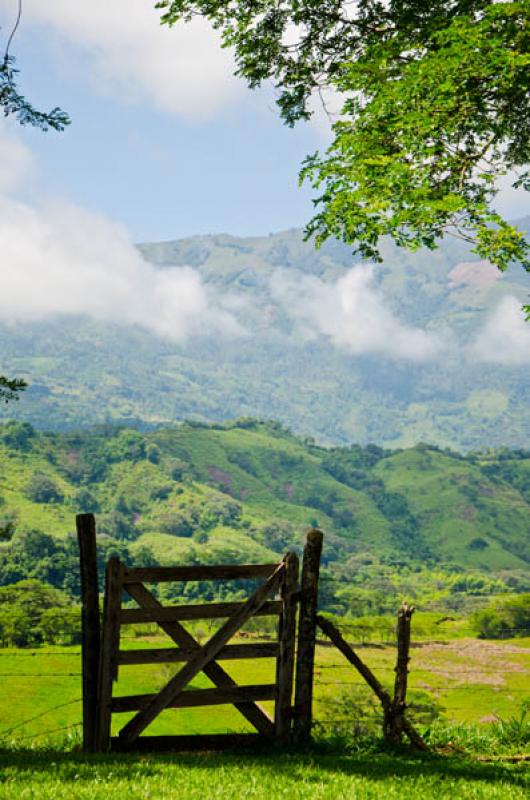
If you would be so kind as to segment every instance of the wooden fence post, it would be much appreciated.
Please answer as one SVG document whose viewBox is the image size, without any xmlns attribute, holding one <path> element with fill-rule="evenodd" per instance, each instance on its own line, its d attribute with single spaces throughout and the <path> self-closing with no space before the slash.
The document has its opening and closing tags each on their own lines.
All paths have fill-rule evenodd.
<svg viewBox="0 0 530 800">
<path fill-rule="evenodd" d="M 83 749 L 85 753 L 96 752 L 96 712 L 98 697 L 98 679 L 100 648 L 100 632 L 99 599 L 95 520 L 93 514 L 77 514 L 76 524 L 80 558 L 81 595 L 82 605 L 81 619 L 82 623 L 82 683 L 83 705 Z"/>
<path fill-rule="evenodd" d="M 117 679 L 120 630 L 120 622 L 119 618 L 123 581 L 123 566 L 118 557 L 112 557 L 107 562 L 106 573 L 103 624 L 99 671 L 98 690 L 96 747 L 97 752 L 107 752 L 110 744 L 111 725 L 112 683 Z"/>
<path fill-rule="evenodd" d="M 388 730 L 392 731 L 392 723 L 393 702 L 390 696 L 373 673 L 348 644 L 334 624 L 330 620 L 318 615 L 317 624 L 339 650 L 358 671 L 379 699 L 382 705 L 384 714 L 384 734 L 387 739 Z M 401 730 L 407 735 L 413 745 L 424 751 L 428 751 L 428 748 L 411 722 L 401 713 Z M 410 639 L 410 614 L 409 616 L 409 641 Z"/>
<path fill-rule="evenodd" d="M 294 742 L 303 743 L 309 741 L 311 736 L 314 663 L 315 654 L 316 620 L 318 597 L 318 584 L 323 537 L 322 532 L 316 529 L 312 529 L 307 534 L 303 557 L 297 655 L 294 718 Z"/>
<path fill-rule="evenodd" d="M 285 558 L 286 571 L 280 590 L 283 603 L 282 613 L 280 619 L 279 644 L 279 655 L 277 661 L 277 674 L 276 678 L 277 688 L 275 708 L 275 737 L 281 743 L 289 742 L 292 726 L 292 697 L 295 656 L 296 616 L 299 562 L 298 557 L 295 552 L 289 552 Z"/>
<path fill-rule="evenodd" d="M 411 627 L 411 618 L 415 608 L 404 602 L 398 612 L 397 623 L 397 657 L 395 669 L 395 680 L 394 695 L 392 703 L 385 714 L 384 731 L 386 739 L 394 744 L 400 743 L 405 724 L 406 696 L 407 690 Z"/>
</svg>

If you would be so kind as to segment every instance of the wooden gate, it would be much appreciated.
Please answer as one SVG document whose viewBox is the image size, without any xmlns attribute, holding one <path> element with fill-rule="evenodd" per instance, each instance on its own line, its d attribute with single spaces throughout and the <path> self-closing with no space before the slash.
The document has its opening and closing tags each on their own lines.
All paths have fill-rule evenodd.
<svg viewBox="0 0 530 800">
<path fill-rule="evenodd" d="M 276 564 L 172 567 L 128 567 L 115 557 L 107 561 L 102 630 L 100 637 L 95 554 L 95 523 L 92 515 L 79 515 L 77 522 L 80 546 L 83 605 L 83 697 L 84 745 L 86 751 L 104 752 L 108 750 L 171 750 L 210 749 L 257 741 L 288 741 L 297 725 L 303 736 L 310 726 L 317 579 L 322 535 L 314 530 L 306 546 L 301 590 L 298 581 L 298 556 L 292 551 Z M 232 703 L 256 730 L 250 734 L 220 734 L 189 736 L 140 736 L 164 709 L 214 705 Z M 244 580 L 261 580 L 260 584 L 245 601 L 169 606 L 162 605 L 146 585 L 168 582 Z M 184 664 L 158 693 L 144 695 L 112 696 L 121 665 L 173 663 Z M 175 647 L 129 650 L 120 648 L 120 631 L 124 624 L 154 622 L 174 641 Z M 275 683 L 255 685 L 238 685 L 219 661 L 275 658 Z M 275 642 L 229 643 L 250 618 L 264 615 L 278 616 L 278 634 Z M 226 620 L 203 646 L 181 623 L 201 619 Z M 292 700 L 295 665 L 297 603 L 301 604 L 295 707 Z M 111 737 L 112 715 L 135 712 L 116 737 Z M 207 689 L 189 689 L 189 684 L 202 671 L 215 685 Z M 274 716 L 270 716 L 257 701 L 274 701 Z M 124 599 L 136 601 L 138 608 L 123 607 Z M 314 534 L 318 534 L 316 572 Z"/>
</svg>

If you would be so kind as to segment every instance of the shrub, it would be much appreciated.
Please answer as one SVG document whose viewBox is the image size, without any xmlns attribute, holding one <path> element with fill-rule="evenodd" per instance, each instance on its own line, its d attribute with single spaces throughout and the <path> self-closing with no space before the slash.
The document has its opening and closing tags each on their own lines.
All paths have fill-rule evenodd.
<svg viewBox="0 0 530 800">
<path fill-rule="evenodd" d="M 64 500 L 64 495 L 51 477 L 45 473 L 37 471 L 33 473 L 25 487 L 25 495 L 33 502 L 46 504 L 51 503 L 60 503 Z"/>
<path fill-rule="evenodd" d="M 7 511 L 0 515 L 0 541 L 9 541 L 14 535 L 16 528 L 16 513 Z"/>
<path fill-rule="evenodd" d="M 159 448 L 155 445 L 151 443 L 146 447 L 145 454 L 148 461 L 154 464 L 158 464 L 160 461 L 160 452 Z"/>
<path fill-rule="evenodd" d="M 36 436 L 35 431 L 31 424 L 11 421 L 2 426 L 1 437 L 5 444 L 12 449 L 19 450 L 25 452 L 31 450 L 32 444 L 32 439 Z"/>
<path fill-rule="evenodd" d="M 108 442 L 107 449 L 107 454 L 110 461 L 127 461 L 134 462 L 146 458 L 146 446 L 144 437 L 138 431 L 132 430 L 121 430 L 118 434 Z"/>
<path fill-rule="evenodd" d="M 161 532 L 180 537 L 191 537 L 194 530 L 194 526 L 193 522 L 188 514 L 184 512 L 180 512 L 172 510 L 168 510 L 160 514 L 157 518 L 158 527 Z"/>
<path fill-rule="evenodd" d="M 41 625 L 44 615 L 49 623 L 52 618 L 59 619 L 69 610 L 70 601 L 68 596 L 56 589 L 37 580 L 23 580 L 12 585 L 0 588 L 0 639 L 3 645 L 9 645 L 17 647 L 23 647 L 41 643 L 47 640 L 47 634 Z M 71 629 L 74 616 L 70 612 L 69 623 Z M 76 609 L 77 627 L 79 627 L 79 613 Z M 47 614 L 52 608 L 54 614 Z"/>
<path fill-rule="evenodd" d="M 132 520 L 128 518 L 125 514 L 118 510 L 114 510 L 109 513 L 101 515 L 98 520 L 98 527 L 99 533 L 103 533 L 115 539 L 122 540 L 132 540 L 138 537 L 138 532 Z"/>
<path fill-rule="evenodd" d="M 511 636 L 526 636 L 530 634 L 530 593 L 507 599 L 501 604 L 497 606 L 492 605 L 475 613 L 472 618 L 472 623 L 480 638 L 507 638 Z"/>
<path fill-rule="evenodd" d="M 76 508 L 79 513 L 97 513 L 100 509 L 99 503 L 92 493 L 87 489 L 83 488 L 76 492 L 74 499 L 74 503 Z"/>
</svg>

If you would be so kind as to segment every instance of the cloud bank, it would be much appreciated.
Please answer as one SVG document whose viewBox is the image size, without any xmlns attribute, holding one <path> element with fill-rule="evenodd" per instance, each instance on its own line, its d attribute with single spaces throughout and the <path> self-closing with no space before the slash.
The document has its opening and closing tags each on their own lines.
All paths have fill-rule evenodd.
<svg viewBox="0 0 530 800">
<path fill-rule="evenodd" d="M 214 296 L 203 283 L 197 271 L 189 267 L 160 270 L 144 260 L 131 241 L 126 228 L 101 215 L 66 202 L 45 196 L 33 205 L 19 201 L 9 192 L 32 176 L 33 158 L 27 147 L 18 140 L 8 125 L 0 123 L 0 319 L 10 322 L 41 320 L 61 315 L 86 315 L 96 320 L 124 325 L 137 325 L 161 337 L 181 343 L 191 335 L 211 334 L 237 336 L 245 332 L 230 309 L 231 298 L 218 294 Z"/>
<path fill-rule="evenodd" d="M 371 266 L 356 266 L 334 283 L 325 282 L 316 277 L 279 270 L 272 278 L 271 286 L 273 295 L 297 324 L 300 331 L 308 339 L 322 334 L 335 346 L 353 355 L 377 353 L 394 358 L 421 361 L 433 358 L 440 349 L 441 344 L 434 336 L 418 328 L 408 326 L 399 320 L 386 308 L 383 300 L 373 285 L 374 271 Z"/>
<path fill-rule="evenodd" d="M 196 271 L 189 267 L 158 270 L 143 259 L 130 241 L 127 232 L 122 226 L 95 214 L 65 203 L 47 203 L 45 207 L 32 207 L 4 199 L 0 201 L 0 244 L 3 265 L 0 274 L 0 315 L 4 320 L 25 321 L 44 319 L 64 314 L 85 315 L 97 320 L 125 325 L 138 325 L 163 338 L 181 341 L 194 334 L 217 333 L 237 335 L 243 331 L 233 315 L 223 308 L 222 299 L 210 296 Z"/>
<path fill-rule="evenodd" d="M 512 296 L 506 296 L 500 302 L 477 336 L 470 349 L 469 353 L 470 357 L 480 361 L 511 366 L 521 366 L 530 363 L 530 322 L 525 321 L 520 301 Z"/>
<path fill-rule="evenodd" d="M 234 63 L 231 54 L 220 47 L 219 37 L 203 19 L 197 19 L 172 29 L 160 25 L 160 13 L 149 0 L 92 0 L 88 2 L 74 2 L 66 0 L 24 0 L 24 27 L 38 24 L 45 35 L 42 41 L 55 43 L 54 54 L 60 73 L 84 78 L 97 91 L 124 99 L 150 103 L 160 110 L 195 120 L 208 120 L 230 104 L 241 100 L 247 90 L 243 82 L 233 77 Z M 13 15 L 13 4 L 7 0 L 0 0 L 0 6 L 6 19 Z"/>
<path fill-rule="evenodd" d="M 241 296 L 226 295 L 205 285 L 195 268 L 181 267 L 162 270 L 145 261 L 133 244 L 126 228 L 99 214 L 47 196 L 31 204 L 17 200 L 12 193 L 23 181 L 32 180 L 35 166 L 32 153 L 17 137 L 14 128 L 0 123 L 0 317 L 3 321 L 22 322 L 47 319 L 62 315 L 85 315 L 95 320 L 122 325 L 136 325 L 164 339 L 181 343 L 196 335 L 236 336 L 248 334 L 237 318 L 242 310 L 249 319 L 248 301 Z M 369 354 L 422 363 L 454 353 L 471 362 L 486 362 L 517 367 L 530 363 L 530 324 L 525 322 L 519 299 L 505 295 L 469 346 L 458 345 L 441 336 L 407 324 L 392 313 L 374 282 L 374 268 L 359 264 L 331 283 L 293 270 L 276 270 L 271 279 L 271 293 L 306 340 L 324 337 L 333 346 L 354 356 Z"/>
</svg>

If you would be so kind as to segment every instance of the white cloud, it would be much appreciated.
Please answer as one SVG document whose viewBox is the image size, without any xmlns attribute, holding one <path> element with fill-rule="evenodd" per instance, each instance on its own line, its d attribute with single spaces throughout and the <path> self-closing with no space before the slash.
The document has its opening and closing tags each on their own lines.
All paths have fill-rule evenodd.
<svg viewBox="0 0 530 800">
<path fill-rule="evenodd" d="M 4 190 L 17 188 L 17 182 L 28 175 L 32 160 L 31 153 L 1 124 L 0 137 L 0 195 L 0 250 L 2 260 L 0 272 L 0 317 L 5 321 L 39 320 L 62 314 L 87 315 L 93 319 L 125 325 L 138 325 L 163 338 L 181 341 L 192 335 L 214 333 L 231 336 L 243 334 L 243 330 L 230 309 L 230 298 L 215 296 L 204 286 L 198 273 L 190 267 L 161 270 L 146 262 L 131 242 L 126 228 L 101 215 L 62 201 L 47 197 L 31 205 L 16 200 Z"/>
<path fill-rule="evenodd" d="M 63 75 L 83 75 L 96 90 L 123 99 L 150 103 L 161 110 L 193 119 L 208 119 L 245 94 L 246 88 L 243 82 L 233 77 L 234 66 L 231 54 L 220 47 L 219 37 L 203 19 L 197 19 L 188 24 L 179 24 L 172 29 L 160 25 L 160 13 L 149 0 L 92 0 L 88 2 L 74 2 L 66 0 L 24 0 L 24 26 L 29 27 L 36 23 L 45 29 L 46 35 L 42 42 L 49 42 L 51 32 L 55 38 L 55 55 Z M 0 0 L 0 7 L 7 18 L 13 6 L 8 0 Z M 83 56 L 81 65 L 79 55 Z"/>
<path fill-rule="evenodd" d="M 520 300 L 512 296 L 506 296 L 501 301 L 482 329 L 478 334 L 470 349 L 470 354 L 480 361 L 515 366 L 530 364 L 530 323 L 526 322 L 523 313 Z"/>
<path fill-rule="evenodd" d="M 2 269 L 0 273 L 0 315 L 4 320 L 23 321 L 41 319 L 62 314 L 83 314 L 97 320 L 128 325 L 138 325 L 162 337 L 180 341 L 193 334 L 218 332 L 236 336 L 243 331 L 232 314 L 224 308 L 222 302 L 210 296 L 196 271 L 189 267 L 159 270 L 144 260 L 130 241 L 126 229 L 101 216 L 68 204 L 47 202 L 45 207 L 32 207 L 3 198 L 0 202 L 0 249 L 2 253 Z"/>
<path fill-rule="evenodd" d="M 285 271 L 278 271 L 272 276 L 271 287 L 273 295 L 297 323 L 302 334 L 308 339 L 321 335 L 326 336 L 333 345 L 355 355 L 378 353 L 394 358 L 420 361 L 433 357 L 440 348 L 440 343 L 430 334 L 418 328 L 407 326 L 394 316 L 373 286 L 374 273 L 372 267 L 363 265 L 353 268 L 333 283 L 325 282 L 316 277 Z"/>
</svg>

